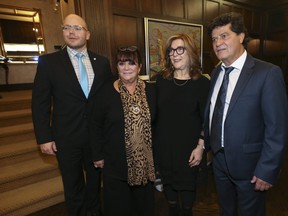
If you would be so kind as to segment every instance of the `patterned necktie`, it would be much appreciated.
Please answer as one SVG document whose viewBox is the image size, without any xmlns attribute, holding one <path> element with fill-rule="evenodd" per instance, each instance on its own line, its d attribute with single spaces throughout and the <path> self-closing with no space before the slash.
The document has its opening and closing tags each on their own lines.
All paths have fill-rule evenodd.
<svg viewBox="0 0 288 216">
<path fill-rule="evenodd" d="M 230 72 L 235 68 L 232 67 L 229 67 L 225 68 L 225 74 L 219 91 L 215 105 L 212 120 L 211 127 L 210 142 L 212 150 L 214 153 L 218 152 L 221 148 L 222 147 L 221 143 L 222 131 L 222 126 L 224 110 L 226 97 L 228 84 L 229 82 L 229 76 Z"/>
<path fill-rule="evenodd" d="M 84 55 L 81 53 L 77 53 L 76 56 L 78 59 L 78 67 L 79 71 L 80 79 L 79 81 L 82 89 L 87 99 L 89 93 L 88 76 L 85 66 L 82 60 L 82 59 Z"/>
</svg>

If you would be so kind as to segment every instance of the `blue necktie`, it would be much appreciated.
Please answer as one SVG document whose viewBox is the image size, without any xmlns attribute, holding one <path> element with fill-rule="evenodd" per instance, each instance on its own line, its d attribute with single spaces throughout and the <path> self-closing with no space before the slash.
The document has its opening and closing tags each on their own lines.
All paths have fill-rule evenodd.
<svg viewBox="0 0 288 216">
<path fill-rule="evenodd" d="M 82 89 L 87 99 L 89 93 L 88 76 L 85 66 L 82 60 L 82 59 L 84 55 L 81 53 L 77 53 L 76 56 L 78 59 L 78 66 L 80 78 L 80 82 L 79 80 Z"/>
<path fill-rule="evenodd" d="M 225 68 L 225 74 L 218 94 L 214 109 L 211 126 L 210 142 L 211 148 L 214 153 L 216 153 L 221 149 L 222 145 L 221 146 L 222 129 L 222 125 L 224 110 L 226 97 L 229 80 L 229 76 L 230 72 L 235 68 L 232 67 L 229 67 Z"/>
</svg>

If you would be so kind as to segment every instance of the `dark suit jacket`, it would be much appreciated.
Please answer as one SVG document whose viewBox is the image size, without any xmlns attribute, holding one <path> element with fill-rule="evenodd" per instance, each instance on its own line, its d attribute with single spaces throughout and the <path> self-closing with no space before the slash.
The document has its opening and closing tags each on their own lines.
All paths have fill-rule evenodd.
<svg viewBox="0 0 288 216">
<path fill-rule="evenodd" d="M 78 81 L 73 67 L 66 49 L 51 54 L 43 55 L 39 59 L 36 76 L 35 77 L 32 98 L 32 109 L 34 128 L 38 145 L 41 144 L 52 141 L 56 141 L 57 147 L 65 143 L 74 144 L 81 142 L 88 137 L 87 132 L 87 123 L 91 101 L 93 101 L 97 91 L 105 80 L 112 76 L 109 62 L 106 58 L 89 51 L 88 52 L 93 69 L 95 74 L 94 81 L 91 88 L 88 99 L 85 96 Z M 53 107 L 52 116 L 50 111 L 53 103 Z"/>
<path fill-rule="evenodd" d="M 253 175 L 270 183 L 274 184 L 277 178 L 283 158 L 285 146 L 287 144 L 288 120 L 287 113 L 288 109 L 287 102 L 287 97 L 282 73 L 280 68 L 267 62 L 264 62 L 254 58 L 248 54 L 232 96 L 224 125 L 225 137 L 224 136 L 225 155 L 229 171 L 232 177 L 236 179 L 252 179 Z M 209 149 L 209 120 L 210 102 L 213 89 L 221 68 L 219 66 L 212 72 L 211 83 L 211 87 L 205 112 L 205 143 Z"/>
</svg>

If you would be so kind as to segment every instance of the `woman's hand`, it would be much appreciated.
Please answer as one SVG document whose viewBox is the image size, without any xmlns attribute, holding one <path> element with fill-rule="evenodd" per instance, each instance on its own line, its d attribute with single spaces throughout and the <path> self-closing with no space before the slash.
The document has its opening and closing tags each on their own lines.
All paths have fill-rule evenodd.
<svg viewBox="0 0 288 216">
<path fill-rule="evenodd" d="M 104 166 L 104 159 L 99 161 L 94 161 L 93 164 L 94 162 L 94 167 L 97 168 L 103 168 Z"/>
<path fill-rule="evenodd" d="M 202 159 L 203 151 L 204 153 L 204 140 L 200 139 L 199 138 L 198 144 L 195 149 L 194 148 L 190 156 L 189 161 L 189 166 L 191 167 L 198 166 L 200 163 Z"/>
</svg>

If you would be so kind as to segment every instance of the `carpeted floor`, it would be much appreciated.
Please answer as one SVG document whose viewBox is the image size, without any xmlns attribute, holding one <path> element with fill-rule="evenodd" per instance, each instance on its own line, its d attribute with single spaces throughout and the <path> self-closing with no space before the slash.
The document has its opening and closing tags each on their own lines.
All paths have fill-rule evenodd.
<svg viewBox="0 0 288 216">
<path fill-rule="evenodd" d="M 219 211 L 213 178 L 213 174 L 210 168 L 202 172 L 199 176 L 199 183 L 198 187 L 197 200 L 194 207 L 194 216 L 215 216 L 219 215 Z M 267 198 L 267 216 L 288 216 L 288 190 L 287 186 L 288 178 L 288 161 L 287 156 L 278 182 L 273 188 L 268 191 Z M 52 207 L 30 215 L 31 216 L 67 216 L 64 203 L 62 203 Z M 157 192 L 155 189 L 155 200 L 156 212 L 155 216 L 167 216 L 167 204 L 163 193 Z"/>
</svg>

